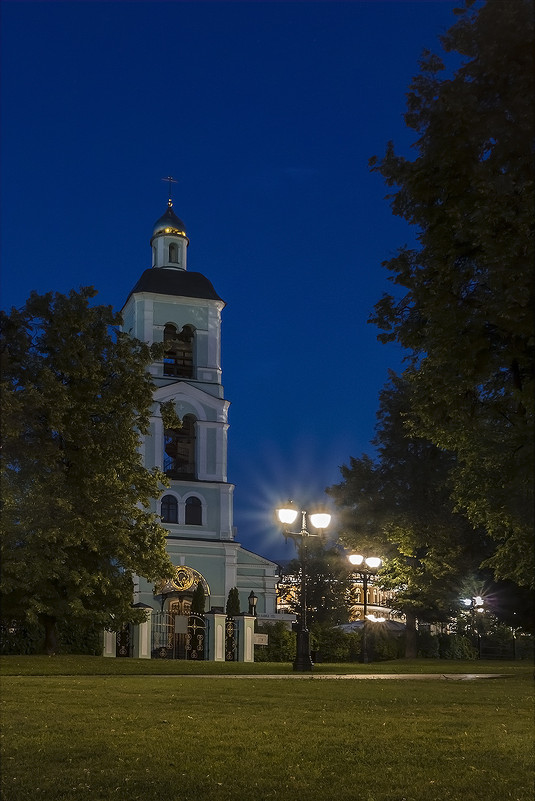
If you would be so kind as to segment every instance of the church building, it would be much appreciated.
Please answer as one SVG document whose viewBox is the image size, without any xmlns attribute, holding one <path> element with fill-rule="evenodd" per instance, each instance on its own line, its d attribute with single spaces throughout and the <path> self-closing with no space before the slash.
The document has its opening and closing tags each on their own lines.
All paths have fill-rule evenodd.
<svg viewBox="0 0 535 801">
<path fill-rule="evenodd" d="M 150 367 L 156 389 L 149 433 L 142 444 L 144 463 L 149 468 L 158 467 L 167 475 L 170 484 L 154 502 L 153 511 L 160 515 L 167 532 L 167 549 L 176 570 L 173 580 L 155 586 L 139 576 L 134 602 L 172 615 L 189 615 L 194 590 L 201 582 L 206 596 L 206 608 L 224 610 L 229 592 L 234 586 L 239 590 L 241 612 L 248 612 L 251 593 L 257 598 L 256 610 L 259 617 L 275 615 L 276 609 L 277 564 L 241 547 L 237 541 L 233 518 L 233 486 L 227 475 L 228 400 L 224 396 L 221 365 L 221 315 L 225 304 L 205 275 L 187 270 L 188 239 L 184 223 L 175 215 L 171 198 L 166 211 L 154 225 L 151 238 L 152 266 L 144 271 L 130 293 L 122 310 L 124 330 L 148 344 L 164 342 L 164 358 Z M 182 426 L 172 428 L 162 409 L 173 407 Z"/>
</svg>

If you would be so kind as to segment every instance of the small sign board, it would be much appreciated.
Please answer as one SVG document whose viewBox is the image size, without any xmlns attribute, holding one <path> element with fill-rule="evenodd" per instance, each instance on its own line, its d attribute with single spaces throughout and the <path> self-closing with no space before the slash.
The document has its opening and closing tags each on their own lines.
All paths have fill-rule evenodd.
<svg viewBox="0 0 535 801">
<path fill-rule="evenodd" d="M 268 634 L 265 634 L 255 633 L 253 643 L 254 641 L 254 645 L 263 645 L 267 646 L 268 644 Z"/>
<path fill-rule="evenodd" d="M 175 634 L 186 634 L 188 629 L 188 617 L 176 615 L 175 618 Z"/>
</svg>

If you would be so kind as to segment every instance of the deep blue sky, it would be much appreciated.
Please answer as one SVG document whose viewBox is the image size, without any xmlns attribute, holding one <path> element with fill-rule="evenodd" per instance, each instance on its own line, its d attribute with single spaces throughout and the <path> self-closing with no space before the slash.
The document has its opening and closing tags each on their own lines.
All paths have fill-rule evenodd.
<svg viewBox="0 0 535 801">
<path fill-rule="evenodd" d="M 235 483 L 235 520 L 243 546 L 279 559 L 293 555 L 272 521 L 272 506 L 290 495 L 305 504 L 324 499 L 323 488 L 340 480 L 339 466 L 370 448 L 379 392 L 390 368 L 399 369 L 400 352 L 376 342 L 377 330 L 366 321 L 388 283 L 381 263 L 415 235 L 391 213 L 381 177 L 368 171 L 368 158 L 383 154 L 389 138 L 407 155 L 413 137 L 404 125 L 405 94 L 424 48 L 439 50 L 438 36 L 455 22 L 450 0 L 345 2 L 2 2 L 2 307 L 21 306 L 33 288 L 41 292 L 95 285 L 99 301 L 120 309 L 141 272 L 150 265 L 149 240 L 153 223 L 166 209 L 167 187 L 160 179 L 170 173 L 180 181 L 174 191 L 176 213 L 185 221 L 190 240 L 188 268 L 204 273 L 227 303 L 223 319 L 223 378 L 230 409 L 229 480 Z"/>
</svg>

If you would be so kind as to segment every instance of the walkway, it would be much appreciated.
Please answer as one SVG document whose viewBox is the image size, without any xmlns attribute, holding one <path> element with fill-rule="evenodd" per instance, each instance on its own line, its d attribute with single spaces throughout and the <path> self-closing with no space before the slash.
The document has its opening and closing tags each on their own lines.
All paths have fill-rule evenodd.
<svg viewBox="0 0 535 801">
<path fill-rule="evenodd" d="M 335 674 L 303 673 L 297 672 L 289 674 L 163 674 L 150 676 L 154 678 L 193 678 L 216 679 L 277 679 L 286 680 L 290 679 L 327 680 L 444 680 L 461 681 L 481 679 L 489 679 L 506 678 L 509 674 L 474 673 L 470 674 L 455 673 L 451 674 L 360 674 Z"/>
</svg>

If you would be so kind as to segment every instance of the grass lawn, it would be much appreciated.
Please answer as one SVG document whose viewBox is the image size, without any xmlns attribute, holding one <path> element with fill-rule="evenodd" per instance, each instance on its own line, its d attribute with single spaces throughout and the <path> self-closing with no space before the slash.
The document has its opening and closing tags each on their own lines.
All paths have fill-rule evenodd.
<svg viewBox="0 0 535 801">
<path fill-rule="evenodd" d="M 109 799 L 189 801 L 426 801 L 533 801 L 532 768 L 533 690 L 529 665 L 507 663 L 393 662 L 368 665 L 318 665 L 315 672 L 421 672 L 433 668 L 438 672 L 487 672 L 508 674 L 506 678 L 469 681 L 390 681 L 266 680 L 257 675 L 245 681 L 179 675 L 177 666 L 190 669 L 190 663 L 128 660 L 104 660 L 97 657 L 2 657 L 2 798 L 6 801 L 41 799 L 48 801 L 105 801 Z M 291 672 L 291 665 L 230 665 L 207 663 L 193 666 L 199 672 L 266 673 Z"/>
</svg>

